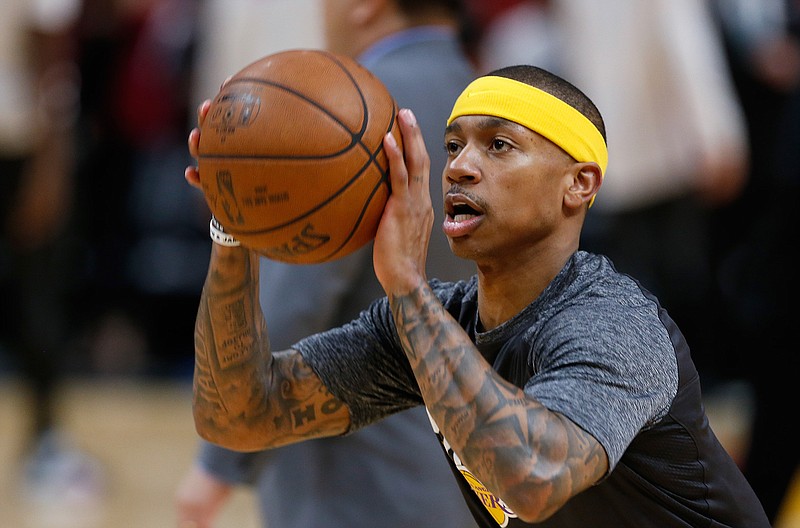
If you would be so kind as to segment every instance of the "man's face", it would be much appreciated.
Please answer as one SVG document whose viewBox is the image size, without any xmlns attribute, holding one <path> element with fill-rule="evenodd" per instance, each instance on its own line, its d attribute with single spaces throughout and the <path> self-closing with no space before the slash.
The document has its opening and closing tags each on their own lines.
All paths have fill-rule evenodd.
<svg viewBox="0 0 800 528">
<path fill-rule="evenodd" d="M 443 227 L 455 254 L 481 262 L 493 259 L 526 258 L 529 251 L 536 251 L 554 242 L 563 224 L 563 197 L 571 182 L 570 171 L 576 162 L 561 149 L 545 138 L 527 128 L 507 120 L 488 116 L 463 116 L 456 119 L 445 132 L 445 147 L 448 153 L 448 161 L 443 174 L 446 217 Z"/>
<path fill-rule="evenodd" d="M 346 55 L 351 55 L 352 51 L 349 44 L 352 40 L 351 27 L 349 16 L 352 11 L 354 2 L 351 0 L 322 0 L 322 8 L 324 37 L 326 49 L 332 52 L 339 53 Z"/>
</svg>

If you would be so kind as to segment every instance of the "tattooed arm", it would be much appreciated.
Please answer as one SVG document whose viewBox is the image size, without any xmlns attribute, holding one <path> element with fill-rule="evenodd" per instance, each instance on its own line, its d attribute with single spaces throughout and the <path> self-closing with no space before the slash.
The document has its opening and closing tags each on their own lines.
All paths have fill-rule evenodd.
<svg viewBox="0 0 800 528">
<path fill-rule="evenodd" d="M 607 472 L 608 462 L 604 449 L 593 437 L 562 415 L 552 412 L 500 377 L 483 358 L 466 333 L 443 307 L 426 282 L 424 274 L 427 242 L 430 233 L 432 212 L 429 192 L 427 155 L 412 114 L 401 112 L 398 119 L 403 135 L 403 150 L 387 136 L 385 145 L 390 164 L 392 192 L 376 237 L 373 256 L 375 271 L 389 298 L 398 333 L 427 407 L 438 427 L 460 459 L 487 488 L 506 503 L 523 521 L 538 522 L 551 516 L 573 496 L 597 482 Z"/>
<path fill-rule="evenodd" d="M 341 434 L 349 428 L 349 411 L 343 403 L 333 397 L 297 351 L 271 352 L 265 323 L 259 303 L 258 255 L 240 247 L 224 247 L 214 243 L 205 285 L 202 293 L 195 326 L 195 366 L 193 386 L 193 411 L 196 430 L 202 438 L 230 449 L 254 451 L 318 437 Z M 188 166 L 184 177 L 191 186 L 202 190 L 198 166 Z M 191 131 L 188 138 L 188 147 L 193 158 L 198 159 L 200 126 Z M 208 99 L 198 106 L 198 124 L 202 126 L 211 105 Z"/>
<path fill-rule="evenodd" d="M 391 295 L 390 301 L 400 337 L 429 411 L 444 435 L 462 461 L 488 489 L 504 500 L 519 517 L 528 522 L 540 522 L 556 512 L 568 499 L 597 482 L 606 473 L 608 463 L 605 451 L 594 438 L 562 415 L 552 412 L 500 377 L 482 357 L 465 332 L 447 312 L 427 285 L 421 282 L 416 290 L 404 295 Z"/>
<path fill-rule="evenodd" d="M 349 424 L 348 409 L 330 394 L 317 376 L 294 349 L 271 354 L 267 329 L 258 299 L 258 255 L 243 248 L 229 248 L 214 244 L 208 274 L 200 301 L 195 330 L 194 415 L 197 432 L 207 440 L 236 450 L 254 450 L 277 446 L 310 438 L 340 434 L 346 431 Z"/>
<path fill-rule="evenodd" d="M 266 326 L 259 304 L 258 287 L 258 255 L 245 249 L 224 247 L 214 244 L 206 282 L 202 294 L 195 327 L 195 365 L 193 395 L 193 412 L 197 432 L 205 439 L 231 449 L 242 450 L 258 450 L 282 445 L 306 439 L 341 434 L 349 427 L 349 410 L 330 394 L 317 376 L 294 350 L 271 353 Z"/>
</svg>

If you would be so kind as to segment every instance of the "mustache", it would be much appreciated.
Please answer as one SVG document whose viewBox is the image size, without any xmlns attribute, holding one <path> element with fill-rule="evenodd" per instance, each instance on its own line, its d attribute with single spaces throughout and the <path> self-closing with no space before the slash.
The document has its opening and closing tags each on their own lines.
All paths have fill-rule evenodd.
<svg viewBox="0 0 800 528">
<path fill-rule="evenodd" d="M 485 212 L 489 207 L 486 201 L 480 197 L 472 193 L 466 188 L 460 184 L 456 183 L 451 185 L 445 194 L 445 197 L 452 195 L 456 195 L 463 196 L 477 205 Z"/>
<path fill-rule="evenodd" d="M 466 201 L 469 205 L 470 208 L 483 214 L 486 214 L 490 208 L 488 203 L 481 197 L 471 192 L 465 187 L 455 182 L 446 192 L 444 198 L 444 213 L 447 214 L 450 208 L 448 205 L 448 201 Z"/>
</svg>

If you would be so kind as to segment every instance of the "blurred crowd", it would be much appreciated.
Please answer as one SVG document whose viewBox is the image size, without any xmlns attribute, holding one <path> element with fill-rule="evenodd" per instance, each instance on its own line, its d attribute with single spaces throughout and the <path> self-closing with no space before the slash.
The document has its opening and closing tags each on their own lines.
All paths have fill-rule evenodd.
<svg viewBox="0 0 800 528">
<path fill-rule="evenodd" d="M 686 333 L 708 393 L 732 381 L 743 382 L 752 393 L 753 426 L 747 449 L 738 459 L 774 521 L 798 462 L 795 438 L 783 432 L 800 395 L 795 389 L 798 361 L 790 334 L 796 313 L 797 274 L 789 266 L 797 219 L 792 212 L 800 178 L 800 11 L 798 0 L 671 0 L 642 2 L 599 0 L 466 0 L 463 42 L 479 73 L 510 63 L 533 63 L 552 70 L 583 88 L 606 115 L 611 156 L 608 177 L 586 224 L 585 248 L 609 254 L 621 271 L 629 271 L 657 294 Z M 193 325 L 210 249 L 207 231 L 208 213 L 202 197 L 182 180 L 183 167 L 191 163 L 185 143 L 198 100 L 192 82 L 219 82 L 197 72 L 197 50 L 209 46 L 199 13 L 204 0 L 0 0 L 0 196 L 2 228 L 0 242 L 0 372 L 19 376 L 31 387 L 32 415 L 27 479 L 54 482 L 46 464 L 61 448 L 53 402 L 59 382 L 66 376 L 132 376 L 188 380 L 193 366 Z M 56 465 L 64 475 L 90 459 Z"/>
<path fill-rule="evenodd" d="M 197 301 L 210 249 L 207 236 L 207 213 L 202 197 L 188 189 L 180 175 L 190 161 L 185 140 L 191 112 L 188 93 L 196 31 L 195 0 L 122 1 L 92 0 L 1 0 L 0 9 L 0 179 L 2 183 L 2 237 L 0 241 L 0 293 L 3 327 L 0 337 L 0 372 L 14 374 L 24 383 L 30 403 L 29 424 L 6 424 L 2 427 L 27 428 L 21 478 L 25 496 L 43 503 L 74 495 L 93 496 L 106 484 L 103 469 L 91 455 L 81 451 L 63 430 L 57 411 L 60 382 L 74 375 L 189 378 L 193 362 L 192 335 Z"/>
</svg>

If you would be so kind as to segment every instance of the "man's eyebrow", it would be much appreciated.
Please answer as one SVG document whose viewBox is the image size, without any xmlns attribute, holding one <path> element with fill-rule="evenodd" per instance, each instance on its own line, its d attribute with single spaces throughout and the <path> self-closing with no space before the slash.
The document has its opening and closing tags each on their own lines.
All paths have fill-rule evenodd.
<svg viewBox="0 0 800 528">
<path fill-rule="evenodd" d="M 454 132 L 459 132 L 463 129 L 462 128 L 457 122 L 454 122 L 447 126 L 446 127 L 444 133 L 446 134 Z"/>
<path fill-rule="evenodd" d="M 484 130 L 502 128 L 514 128 L 519 125 L 506 119 L 494 116 L 482 116 L 475 126 L 479 129 Z M 445 128 L 445 134 L 452 132 L 459 132 L 463 130 L 458 122 L 456 120 Z"/>
</svg>

